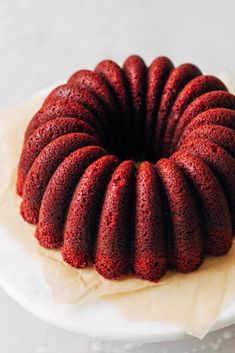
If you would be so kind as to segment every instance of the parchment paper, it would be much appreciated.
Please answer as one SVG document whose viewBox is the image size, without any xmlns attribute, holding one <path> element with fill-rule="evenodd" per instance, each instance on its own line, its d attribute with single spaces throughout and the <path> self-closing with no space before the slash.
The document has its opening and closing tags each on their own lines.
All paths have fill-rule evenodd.
<svg viewBox="0 0 235 353">
<path fill-rule="evenodd" d="M 124 316 L 131 320 L 154 320 L 160 322 L 173 324 L 182 328 L 188 333 L 197 337 L 202 338 L 209 330 L 228 306 L 235 298 L 235 242 L 228 256 L 217 258 L 208 258 L 198 271 L 188 274 L 183 274 L 168 272 L 165 277 L 156 284 L 146 281 L 131 278 L 113 282 L 105 280 L 91 268 L 77 270 L 63 263 L 60 252 L 39 247 L 33 236 L 35 228 L 23 221 L 19 215 L 20 198 L 15 193 L 16 170 L 22 146 L 24 132 L 28 122 L 32 116 L 40 107 L 43 97 L 35 97 L 26 103 L 0 111 L 0 163 L 1 167 L 0 180 L 0 223 L 9 235 L 14 237 L 15 241 L 21 242 L 23 246 L 32 252 L 32 246 L 38 248 L 46 280 L 50 284 L 55 300 L 59 302 L 76 303 L 83 303 L 100 298 L 111 302 L 118 307 Z M 227 73 L 221 75 L 225 82 L 235 88 L 234 82 Z"/>
</svg>

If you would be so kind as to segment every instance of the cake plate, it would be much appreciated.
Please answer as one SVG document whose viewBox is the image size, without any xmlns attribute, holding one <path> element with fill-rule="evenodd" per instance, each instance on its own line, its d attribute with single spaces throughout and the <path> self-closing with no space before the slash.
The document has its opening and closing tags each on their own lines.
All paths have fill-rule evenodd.
<svg viewBox="0 0 235 353">
<path fill-rule="evenodd" d="M 36 250 L 30 253 L 10 236 L 5 232 L 4 227 L 0 226 L 0 285 L 14 300 L 31 313 L 40 318 L 63 329 L 87 336 L 119 341 L 137 341 L 142 343 L 153 342 L 159 342 L 183 339 L 190 337 L 184 331 L 179 328 L 159 323 L 143 321 L 131 321 L 124 318 L 112 304 L 102 301 L 91 304 L 63 304 L 55 302 L 52 295 L 51 290 L 45 279 L 43 274 L 40 260 Z M 211 330 L 212 331 L 228 326 L 235 323 L 235 301 L 226 311 Z"/>
<path fill-rule="evenodd" d="M 0 225 L 0 286 L 18 303 L 28 311 L 40 318 L 63 329 L 86 336 L 109 340 L 122 341 L 131 341 L 140 343 L 169 341 L 183 339 L 190 337 L 181 328 L 156 322 L 144 321 L 132 321 L 124 318 L 120 313 L 117 308 L 110 303 L 101 300 L 91 304 L 62 304 L 55 301 L 50 288 L 45 279 L 43 273 L 40 258 L 34 245 L 30 244 L 30 252 L 27 247 L 22 246 L 22 242 L 16 240 L 15 234 L 10 234 L 3 221 Z M 235 300 L 223 314 L 211 330 L 212 331 L 228 326 L 235 323 Z M 33 236 L 28 242 L 34 242 Z M 48 89 L 39 94 L 45 94 Z M 0 124 L 4 123 L 0 118 Z M 1 188 L 5 187 L 1 184 Z"/>
</svg>

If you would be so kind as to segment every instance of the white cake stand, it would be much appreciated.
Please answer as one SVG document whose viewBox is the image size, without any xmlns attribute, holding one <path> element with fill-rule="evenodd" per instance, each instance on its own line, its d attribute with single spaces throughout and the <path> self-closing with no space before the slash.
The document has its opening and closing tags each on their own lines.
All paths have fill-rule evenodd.
<svg viewBox="0 0 235 353">
<path fill-rule="evenodd" d="M 61 328 L 80 334 L 104 339 L 145 342 L 158 342 L 182 339 L 188 336 L 184 331 L 172 326 L 150 322 L 138 321 L 129 321 L 122 317 L 115 307 L 108 303 L 101 301 L 90 305 L 64 304 L 55 302 L 52 296 L 51 291 L 43 275 L 40 261 L 35 248 L 35 253 L 29 252 L 5 232 L 1 226 L 0 231 L 0 286 L 17 302 L 27 310 L 36 316 L 44 320 Z M 216 324 L 211 331 L 228 326 L 235 323 L 235 301 L 226 311 Z"/>
<path fill-rule="evenodd" d="M 26 247 L 22 246 L 22 242 L 16 240 L 15 236 L 8 231 L 4 225 L 4 222 L 0 222 L 0 285 L 13 299 L 27 310 L 36 316 L 44 320 L 61 328 L 83 335 L 105 339 L 123 341 L 138 341 L 139 343 L 152 342 L 159 342 L 183 339 L 189 337 L 182 329 L 161 323 L 144 321 L 133 321 L 125 319 L 112 304 L 101 301 L 90 304 L 63 304 L 59 303 L 54 300 L 49 286 L 46 281 L 42 271 L 41 262 L 33 243 L 33 238 L 27 241 L 32 242 L 30 252 Z M 211 330 L 212 331 L 228 326 L 235 323 L 235 301 L 226 311 Z M 14 218 L 16 214 L 10 222 L 15 222 Z M 0 120 L 0 125 L 4 122 Z"/>
</svg>

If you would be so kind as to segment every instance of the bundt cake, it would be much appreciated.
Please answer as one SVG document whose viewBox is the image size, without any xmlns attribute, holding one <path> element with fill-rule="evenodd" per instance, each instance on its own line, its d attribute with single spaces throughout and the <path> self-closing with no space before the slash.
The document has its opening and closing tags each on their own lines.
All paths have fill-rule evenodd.
<svg viewBox="0 0 235 353">
<path fill-rule="evenodd" d="M 28 126 L 18 168 L 17 193 L 22 196 L 21 214 L 26 221 L 36 225 L 35 235 L 42 247 L 49 248 L 61 248 L 64 261 L 76 268 L 92 266 L 105 278 L 114 280 L 129 275 L 152 281 L 158 281 L 169 269 L 186 273 L 198 269 L 206 256 L 224 256 L 232 246 L 235 221 L 235 97 L 217 77 L 203 75 L 195 65 L 185 64 L 175 67 L 167 57 L 157 57 L 148 68 L 141 57 L 134 55 L 127 58 L 122 68 L 109 59 L 98 64 L 94 71 L 82 70 L 75 72 L 66 83 L 54 89 L 45 100 L 41 108 L 34 116 Z"/>
</svg>

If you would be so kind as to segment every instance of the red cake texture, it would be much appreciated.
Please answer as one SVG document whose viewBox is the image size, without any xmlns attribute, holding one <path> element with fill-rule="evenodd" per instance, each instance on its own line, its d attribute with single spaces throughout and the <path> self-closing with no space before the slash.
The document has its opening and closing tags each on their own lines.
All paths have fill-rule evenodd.
<svg viewBox="0 0 235 353">
<path fill-rule="evenodd" d="M 21 213 L 25 220 L 36 225 L 36 237 L 42 247 L 61 249 L 64 261 L 76 268 L 91 266 L 107 279 L 114 280 L 131 275 L 145 280 L 158 281 L 168 270 L 188 272 L 198 269 L 206 256 L 224 256 L 231 247 L 235 228 L 235 98 L 218 78 L 204 74 L 193 64 L 183 64 L 175 68 L 172 62 L 164 56 L 156 58 L 148 67 L 138 55 L 130 55 L 121 67 L 111 60 L 105 60 L 98 64 L 94 70 L 80 70 L 74 73 L 66 83 L 57 87 L 48 95 L 39 111 L 33 116 L 27 128 L 18 168 L 17 193 L 22 196 Z"/>
<path fill-rule="evenodd" d="M 95 258 L 95 267 L 98 272 L 106 278 L 111 279 L 117 279 L 124 275 L 129 274 L 131 261 L 130 253 L 131 249 L 132 233 L 132 216 L 133 218 L 131 203 L 134 196 L 134 185 L 135 167 L 133 161 L 126 160 L 117 167 L 107 188 L 101 213 L 97 236 L 97 240 Z"/>
<path fill-rule="evenodd" d="M 19 194 L 22 194 L 22 186 L 31 167 L 34 161 L 41 151 L 51 142 L 57 138 L 64 135 L 75 132 L 83 132 L 88 134 L 91 136 L 97 137 L 95 130 L 82 120 L 73 118 L 55 118 L 39 126 L 30 136 L 27 140 L 23 148 L 19 164 L 18 173 L 18 183 L 17 187 Z"/>
<path fill-rule="evenodd" d="M 133 142 L 134 138 L 133 133 L 133 125 L 132 115 L 130 109 L 130 95 L 128 89 L 127 82 L 124 71 L 114 62 L 110 60 L 104 60 L 97 65 L 94 72 L 98 73 L 107 84 L 110 88 L 113 94 L 116 98 L 118 105 L 118 111 L 117 111 L 119 122 L 120 129 L 120 133 L 122 137 L 122 155 L 125 149 L 125 154 L 127 157 L 133 155 L 133 151 L 130 150 L 133 146 Z"/>
<path fill-rule="evenodd" d="M 68 117 L 77 118 L 89 124 L 98 134 L 102 133 L 100 129 L 101 129 L 98 122 L 92 112 L 83 105 L 72 100 L 67 100 L 65 103 L 64 99 L 59 99 L 55 101 L 49 102 L 42 107 L 34 116 L 30 122 L 27 128 L 25 135 L 25 142 L 33 132 L 40 126 L 44 123 L 50 120 L 60 117 Z"/>
<path fill-rule="evenodd" d="M 166 83 L 171 72 L 174 68 L 173 64 L 168 58 L 164 57 L 158 57 L 153 61 L 148 70 L 146 100 L 146 106 L 145 129 L 145 140 L 146 150 L 145 152 L 148 158 L 151 159 L 154 140 L 154 135 L 158 118 L 158 112 L 160 105 L 161 97 Z"/>
<path fill-rule="evenodd" d="M 38 220 L 38 216 L 40 209 L 42 199 L 47 186 L 52 176 L 63 160 L 72 152 L 80 148 L 91 145 L 98 145 L 98 143 L 92 136 L 82 133 L 73 133 L 64 135 L 56 139 L 44 148 L 35 160 L 26 177 L 24 185 L 23 198 L 21 205 L 21 213 L 24 219 L 30 223 L 36 224 Z"/>
<path fill-rule="evenodd" d="M 107 144 L 111 144 L 111 132 L 109 126 L 110 121 L 109 120 L 105 109 L 98 97 L 94 95 L 91 91 L 85 88 L 80 88 L 76 85 L 70 85 L 64 84 L 54 89 L 45 100 L 44 105 L 50 102 L 55 101 L 58 99 L 66 101 L 74 101 L 81 104 L 91 111 L 98 121 L 99 125 L 102 129 L 101 131 L 104 132 L 106 139 L 108 138 Z"/>
<path fill-rule="evenodd" d="M 182 146 L 181 150 L 190 152 L 194 154 L 206 162 L 218 178 L 225 193 L 230 210 L 230 214 L 233 230 L 235 230 L 235 215 L 234 211 L 235 207 L 235 185 L 234 181 L 235 171 L 235 161 L 231 154 L 229 153 L 217 144 L 209 140 L 200 138 L 197 138 L 193 140 L 189 140 Z"/>
<path fill-rule="evenodd" d="M 157 170 L 163 184 L 163 188 L 165 195 L 165 199 L 167 214 L 166 218 L 168 230 L 168 258 L 169 264 L 172 268 L 182 272 L 189 272 L 195 270 L 201 265 L 203 258 L 203 251 L 201 231 L 199 220 L 199 216 L 190 186 L 186 178 L 178 166 L 171 160 L 163 158 L 156 163 Z"/>
<path fill-rule="evenodd" d="M 235 156 L 235 131 L 229 128 L 224 126 L 212 125 L 204 125 L 200 127 L 199 127 L 191 132 L 186 139 L 186 141 L 188 140 L 192 140 L 200 138 L 214 142 L 225 149 L 226 150 L 233 156 Z"/>
<path fill-rule="evenodd" d="M 162 93 L 158 115 L 156 122 L 155 130 L 154 147 L 156 151 L 156 155 L 159 156 L 161 155 L 162 146 L 163 138 L 167 124 L 168 117 L 174 103 L 174 102 L 185 85 L 193 79 L 201 74 L 201 71 L 195 66 L 191 64 L 183 64 L 173 70 L 170 75 L 165 85 Z"/>
<path fill-rule="evenodd" d="M 154 165 L 148 162 L 142 162 L 139 168 L 136 177 L 136 198 L 135 221 L 134 255 L 133 264 L 133 271 L 136 276 L 149 280 L 157 280 L 163 276 L 167 269 L 167 238 L 165 237 L 166 231 L 166 224 L 164 218 L 163 198 L 160 189 L 160 184 L 156 169 Z"/>
<path fill-rule="evenodd" d="M 167 122 L 167 125 L 163 140 L 164 145 L 162 152 L 163 155 L 168 155 L 171 141 L 174 130 L 181 116 L 190 103 L 197 98 L 205 93 L 212 91 L 221 90 L 226 90 L 226 88 L 222 82 L 217 78 L 213 76 L 208 76 L 200 75 L 190 81 L 185 86 L 178 95 L 178 96 L 173 105 Z"/>
<path fill-rule="evenodd" d="M 131 55 L 133 56 L 128 57 L 124 63 L 123 68 L 126 76 L 129 92 L 130 90 L 130 96 L 132 109 L 131 113 L 133 117 L 134 122 L 131 127 L 133 129 L 134 139 L 134 158 L 139 156 L 143 153 L 144 143 L 144 125 L 145 103 L 145 99 L 147 83 L 147 68 L 142 58 L 136 55 Z"/>
<path fill-rule="evenodd" d="M 36 232 L 36 236 L 42 246 L 50 248 L 60 247 L 63 243 L 63 239 L 64 223 L 65 225 L 68 210 L 73 193 L 76 186 L 87 167 L 106 153 L 102 148 L 95 146 L 90 146 L 81 148 L 70 154 L 59 166 L 51 178 L 43 197 L 40 209 L 39 220 Z"/>
<path fill-rule="evenodd" d="M 212 108 L 216 108 L 220 107 L 223 108 L 227 108 L 235 110 L 235 96 L 228 92 L 220 91 L 213 91 L 205 94 L 199 97 L 189 105 L 180 118 L 173 135 L 171 143 L 171 153 L 177 145 L 179 139 L 184 130 L 187 126 L 196 116 L 202 112 Z"/>
<path fill-rule="evenodd" d="M 223 126 L 231 128 L 233 130 L 235 130 L 235 110 L 228 109 L 224 108 L 217 108 L 213 109 L 210 109 L 203 112 L 195 117 L 187 126 L 180 137 L 177 147 L 178 148 L 184 143 L 185 139 L 189 136 L 191 132 L 201 126 L 206 125 L 212 125 Z"/>
<path fill-rule="evenodd" d="M 204 247 L 207 254 L 214 256 L 223 255 L 227 253 L 231 246 L 233 238 L 232 235 L 231 223 L 229 211 L 226 199 L 223 191 L 218 181 L 218 180 L 204 161 L 196 156 L 189 153 L 178 152 L 173 154 L 171 158 L 181 169 L 194 186 L 198 196 L 198 210 L 201 210 L 200 215 Z"/>
<path fill-rule="evenodd" d="M 89 70 L 79 70 L 72 75 L 68 81 L 68 85 L 76 85 L 80 88 L 86 88 L 96 96 L 102 102 L 104 107 L 106 110 L 109 117 L 110 124 L 109 124 L 112 131 L 113 138 L 115 139 L 117 151 L 120 152 L 120 143 L 121 145 L 120 139 L 121 127 L 119 123 L 120 118 L 118 115 L 118 104 L 113 94 L 110 86 L 103 80 L 101 76 L 94 72 Z"/>
<path fill-rule="evenodd" d="M 107 185 L 111 177 L 113 172 L 119 163 L 118 159 L 115 156 L 109 155 L 99 159 L 87 168 L 77 187 L 69 207 L 68 215 L 64 233 L 63 257 L 66 262 L 71 264 L 75 267 L 81 268 L 93 263 L 94 259 L 94 240 L 96 239 L 96 235 L 98 224 L 97 220 L 99 219 L 102 203 Z"/>
</svg>

